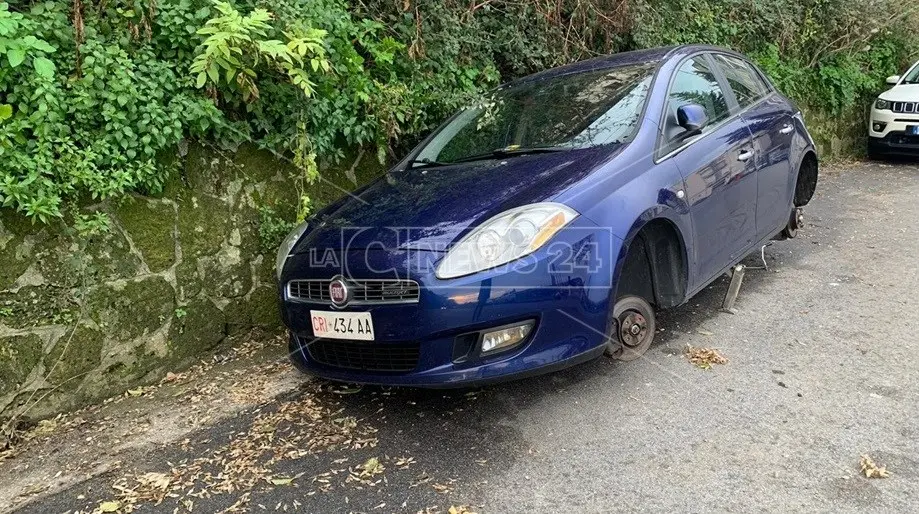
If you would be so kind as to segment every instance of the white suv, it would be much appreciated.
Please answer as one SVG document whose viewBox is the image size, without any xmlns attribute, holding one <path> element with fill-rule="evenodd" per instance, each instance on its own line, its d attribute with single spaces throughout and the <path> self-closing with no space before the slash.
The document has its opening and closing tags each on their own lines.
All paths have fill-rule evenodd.
<svg viewBox="0 0 919 514">
<path fill-rule="evenodd" d="M 872 107 L 868 130 L 868 154 L 873 158 L 885 155 L 919 155 L 919 61 L 902 76 L 891 76 L 885 81 L 893 87 L 880 95 Z"/>
</svg>

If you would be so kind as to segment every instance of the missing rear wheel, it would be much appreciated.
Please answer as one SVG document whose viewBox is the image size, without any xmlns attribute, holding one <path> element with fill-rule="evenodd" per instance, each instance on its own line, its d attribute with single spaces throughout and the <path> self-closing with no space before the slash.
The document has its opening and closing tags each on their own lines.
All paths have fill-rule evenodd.
<svg viewBox="0 0 919 514">
<path fill-rule="evenodd" d="M 789 217 L 788 223 L 782 231 L 781 236 L 785 239 L 795 238 L 799 230 L 804 225 L 804 214 L 802 208 L 798 207 L 793 209 Z"/>
</svg>

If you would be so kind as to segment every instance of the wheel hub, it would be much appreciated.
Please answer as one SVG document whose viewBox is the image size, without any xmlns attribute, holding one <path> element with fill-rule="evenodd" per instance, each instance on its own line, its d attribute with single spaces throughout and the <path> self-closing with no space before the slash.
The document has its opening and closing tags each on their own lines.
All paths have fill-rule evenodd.
<svg viewBox="0 0 919 514">
<path fill-rule="evenodd" d="M 802 228 L 804 224 L 804 212 L 802 208 L 796 208 L 794 215 L 794 224 L 793 228 L 796 230 Z"/>
<path fill-rule="evenodd" d="M 636 347 L 640 345 L 648 334 L 648 324 L 646 318 L 638 312 L 632 311 L 628 311 L 621 316 L 619 321 L 620 329 L 620 339 L 623 344 L 629 347 Z"/>
</svg>

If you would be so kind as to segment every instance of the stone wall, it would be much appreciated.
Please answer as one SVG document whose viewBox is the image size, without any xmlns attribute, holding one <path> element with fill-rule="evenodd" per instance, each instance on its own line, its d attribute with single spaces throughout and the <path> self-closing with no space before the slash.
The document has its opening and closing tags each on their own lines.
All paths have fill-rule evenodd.
<svg viewBox="0 0 919 514">
<path fill-rule="evenodd" d="M 867 110 L 853 105 L 839 116 L 834 117 L 811 111 L 804 111 L 804 119 L 817 148 L 818 154 L 822 161 L 864 157 L 866 151 L 867 133 Z"/>
<path fill-rule="evenodd" d="M 66 219 L 48 225 L 36 224 L 11 211 L 0 209 L 0 419 L 15 414 L 28 399 L 44 398 L 29 410 L 28 417 L 45 416 L 116 394 L 130 387 L 159 380 L 168 371 L 180 370 L 217 348 L 228 333 L 256 326 L 279 329 L 274 272 L 274 253 L 263 250 L 259 235 L 259 206 L 274 206 L 279 214 L 291 218 L 297 199 L 290 166 L 266 153 L 247 148 L 229 154 L 192 145 L 160 197 L 135 196 L 125 199 L 81 206 L 83 212 L 102 210 L 109 214 L 112 226 L 108 233 L 82 241 Z M 308 192 L 321 205 L 380 172 L 379 166 L 358 157 L 354 166 L 336 173 L 328 170 L 323 175 L 330 180 Z"/>
</svg>

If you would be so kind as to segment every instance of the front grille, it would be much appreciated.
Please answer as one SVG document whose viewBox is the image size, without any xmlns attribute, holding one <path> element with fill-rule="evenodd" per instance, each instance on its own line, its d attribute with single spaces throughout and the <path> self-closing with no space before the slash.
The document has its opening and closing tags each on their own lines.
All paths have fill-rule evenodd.
<svg viewBox="0 0 919 514">
<path fill-rule="evenodd" d="M 306 348 L 311 358 L 321 364 L 331 367 L 356 370 L 388 372 L 408 372 L 414 370 L 418 364 L 420 352 L 420 343 L 402 343 L 388 344 L 360 341 L 320 339 L 316 339 L 306 344 Z"/>
<path fill-rule="evenodd" d="M 892 111 L 895 113 L 919 113 L 919 102 L 892 102 Z"/>
<path fill-rule="evenodd" d="M 366 279 L 368 280 L 347 280 L 347 286 L 354 291 L 349 305 L 397 303 L 413 303 L 418 301 L 420 288 L 418 282 L 411 280 Z M 310 280 L 293 280 L 289 282 L 287 288 L 288 298 L 318 303 L 331 303 L 329 288 L 332 279 L 312 279 Z"/>
</svg>

